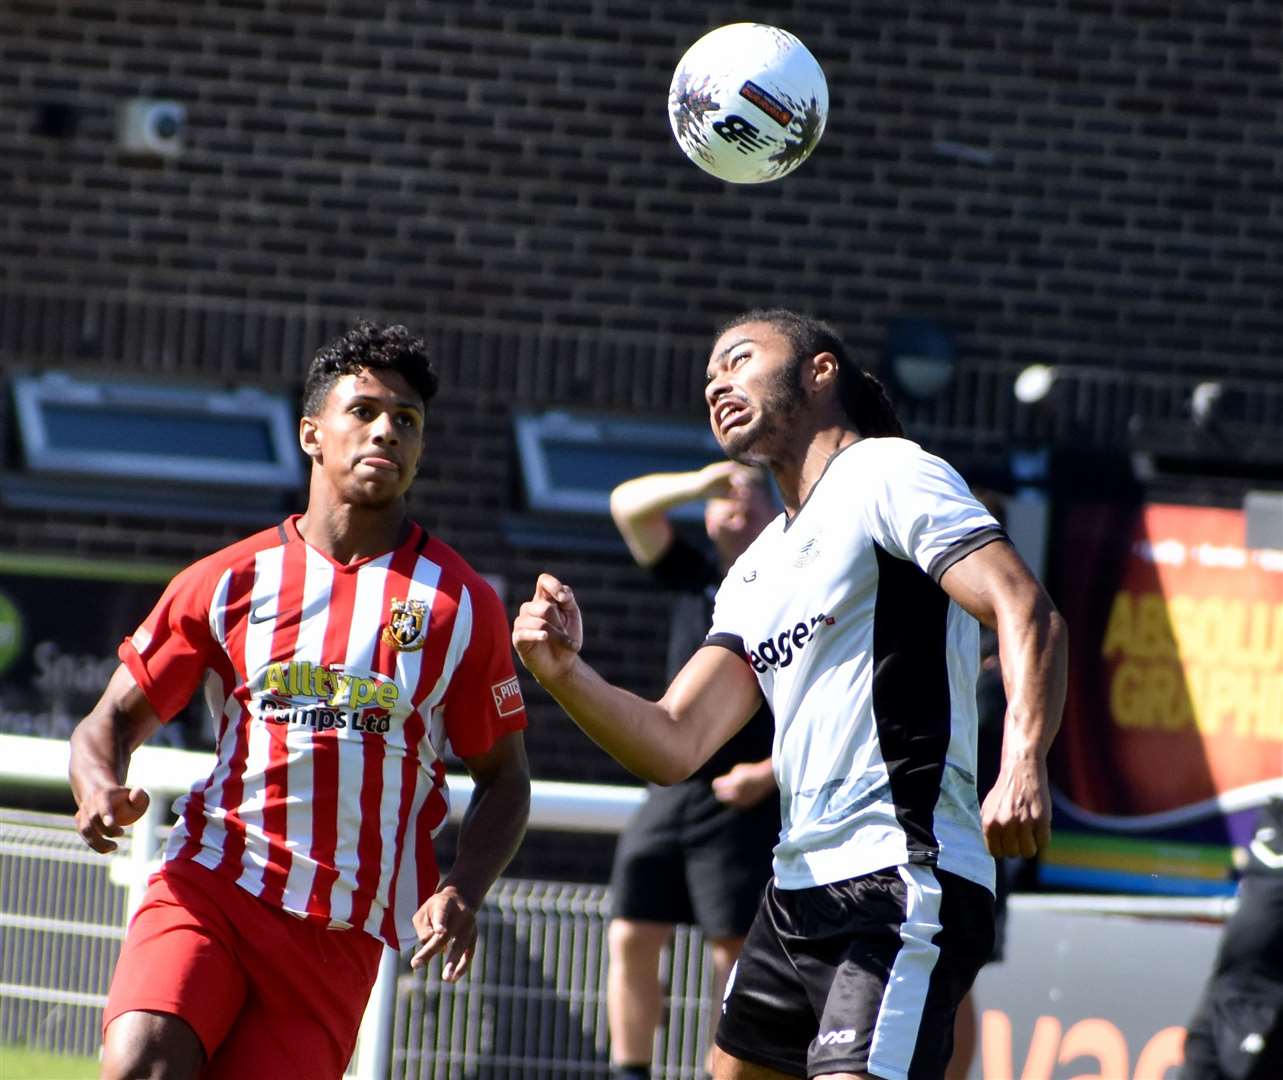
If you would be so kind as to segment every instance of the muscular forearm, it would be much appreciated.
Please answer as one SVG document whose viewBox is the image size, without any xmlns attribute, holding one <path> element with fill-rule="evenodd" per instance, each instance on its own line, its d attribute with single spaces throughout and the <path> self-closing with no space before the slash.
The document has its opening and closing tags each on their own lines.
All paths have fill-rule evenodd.
<svg viewBox="0 0 1283 1080">
<path fill-rule="evenodd" d="M 123 784 L 128 766 L 129 756 L 118 728 L 101 718 L 90 715 L 74 729 L 70 737 L 69 777 L 73 791 L 77 796 L 92 783 Z"/>
<path fill-rule="evenodd" d="M 474 910 L 478 908 L 485 896 L 514 856 L 525 834 L 530 811 L 530 784 L 528 774 L 514 772 L 477 786 L 461 823 L 455 862 L 440 887 L 454 887 Z"/>
<path fill-rule="evenodd" d="M 1040 761 L 1044 759 L 1059 728 L 1066 692 L 1067 666 L 1067 634 L 1064 620 L 1042 593 L 1035 598 L 1028 612 L 1006 611 L 1000 615 L 998 628 L 1001 664 L 1008 704 L 1004 727 L 1003 760 L 1030 759 Z"/>
<path fill-rule="evenodd" d="M 113 674 L 101 698 L 74 730 L 69 740 L 69 780 L 78 804 L 95 789 L 118 786 L 124 783 L 132 754 L 159 725 L 159 720 L 125 667 L 121 665 Z"/>
<path fill-rule="evenodd" d="M 643 780 L 666 785 L 685 779 L 712 753 L 715 745 L 704 750 L 697 743 L 693 726 L 680 724 L 666 708 L 608 683 L 591 667 L 579 658 L 557 683 L 545 684 L 545 688 L 583 732 L 624 767 Z"/>
<path fill-rule="evenodd" d="M 676 506 L 704 496 L 708 481 L 700 471 L 679 473 L 654 473 L 622 482 L 611 494 L 611 509 L 616 519 L 664 513 Z"/>
</svg>

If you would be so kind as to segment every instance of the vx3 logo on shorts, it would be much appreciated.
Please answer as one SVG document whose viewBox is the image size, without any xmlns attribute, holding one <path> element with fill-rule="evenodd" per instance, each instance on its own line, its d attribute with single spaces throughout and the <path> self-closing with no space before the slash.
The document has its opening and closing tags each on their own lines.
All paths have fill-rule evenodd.
<svg viewBox="0 0 1283 1080">
<path fill-rule="evenodd" d="M 853 1043 L 857 1037 L 854 1029 L 841 1029 L 822 1033 L 816 1038 L 819 1046 L 840 1045 Z"/>
</svg>

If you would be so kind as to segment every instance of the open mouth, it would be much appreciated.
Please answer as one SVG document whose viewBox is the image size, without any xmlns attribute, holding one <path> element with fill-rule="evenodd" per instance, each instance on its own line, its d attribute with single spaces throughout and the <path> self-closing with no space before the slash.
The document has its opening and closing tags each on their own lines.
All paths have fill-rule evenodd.
<svg viewBox="0 0 1283 1080">
<path fill-rule="evenodd" d="M 732 401 L 724 401 L 715 408 L 714 418 L 718 431 L 724 434 L 730 430 L 747 422 L 751 416 L 748 409 L 743 403 Z"/>
</svg>

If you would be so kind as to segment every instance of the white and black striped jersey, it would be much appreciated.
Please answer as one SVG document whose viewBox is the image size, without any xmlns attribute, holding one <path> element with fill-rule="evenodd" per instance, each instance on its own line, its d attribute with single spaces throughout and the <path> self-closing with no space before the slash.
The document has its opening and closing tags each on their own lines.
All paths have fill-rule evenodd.
<svg viewBox="0 0 1283 1080">
<path fill-rule="evenodd" d="M 950 465 L 903 438 L 868 438 L 837 453 L 793 519 L 777 517 L 730 569 L 718 594 L 708 644 L 731 648 L 749 661 L 775 714 L 774 768 L 781 792 L 783 827 L 773 863 L 778 886 L 804 889 L 907 863 L 932 864 L 993 889 L 995 864 L 983 845 L 976 788 L 976 683 L 980 625 L 937 584 L 947 569 L 970 552 L 1006 535 Z"/>
</svg>

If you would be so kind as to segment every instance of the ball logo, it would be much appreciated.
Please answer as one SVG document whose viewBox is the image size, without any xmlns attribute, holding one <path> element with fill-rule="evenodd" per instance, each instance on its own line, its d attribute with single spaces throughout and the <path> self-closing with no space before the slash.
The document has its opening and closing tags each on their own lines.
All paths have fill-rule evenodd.
<svg viewBox="0 0 1283 1080">
<path fill-rule="evenodd" d="M 739 153 L 747 155 L 764 148 L 770 140 L 761 137 L 761 131 L 749 121 L 735 114 L 730 114 L 725 119 L 715 122 L 712 126 L 713 131 L 725 141 L 732 144 Z"/>
</svg>

